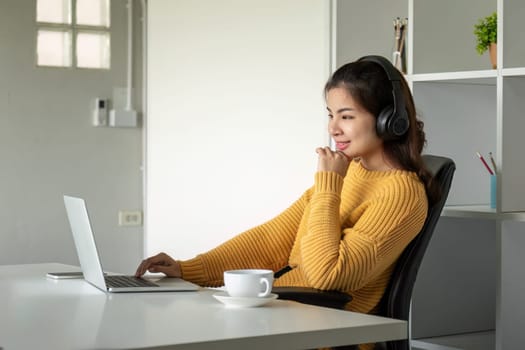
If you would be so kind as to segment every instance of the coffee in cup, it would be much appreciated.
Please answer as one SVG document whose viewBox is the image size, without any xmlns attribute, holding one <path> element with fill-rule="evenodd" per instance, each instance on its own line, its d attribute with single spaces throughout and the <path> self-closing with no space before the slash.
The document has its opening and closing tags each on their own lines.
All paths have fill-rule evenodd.
<svg viewBox="0 0 525 350">
<path fill-rule="evenodd" d="M 224 272 L 224 282 L 226 290 L 231 297 L 266 297 L 271 294 L 273 283 L 273 270 L 257 269 L 242 269 L 240 270 L 229 270 Z"/>
</svg>

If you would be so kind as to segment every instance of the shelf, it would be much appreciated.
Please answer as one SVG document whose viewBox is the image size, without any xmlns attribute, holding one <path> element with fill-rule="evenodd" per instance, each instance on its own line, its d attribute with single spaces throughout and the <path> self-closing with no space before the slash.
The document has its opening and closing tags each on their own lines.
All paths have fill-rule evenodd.
<svg viewBox="0 0 525 350">
<path fill-rule="evenodd" d="M 505 76 L 524 76 L 525 78 L 525 68 L 521 68 L 521 67 L 519 68 L 506 68 L 502 69 L 502 75 Z"/>
<path fill-rule="evenodd" d="M 430 82 L 459 83 L 474 84 L 495 85 L 496 83 L 495 79 L 498 75 L 498 71 L 494 69 L 490 70 L 464 71 L 453 72 L 431 73 L 425 73 L 406 75 L 406 78 L 414 82 Z M 525 67 L 520 67 L 518 68 L 505 68 L 501 70 L 501 76 L 525 76 Z"/>
<path fill-rule="evenodd" d="M 498 215 L 495 209 L 493 209 L 486 205 L 473 205 L 457 206 L 445 206 L 442 212 L 442 216 L 452 217 L 469 218 L 477 218 L 496 219 Z"/>
<path fill-rule="evenodd" d="M 466 71 L 452 72 L 436 73 L 416 74 L 408 75 L 407 78 L 413 82 L 437 82 L 448 83 L 469 84 L 492 85 L 496 85 L 497 70 L 479 70 L 475 71 Z"/>
<path fill-rule="evenodd" d="M 525 221 L 525 212 L 497 212 L 496 209 L 491 208 L 487 205 L 469 205 L 459 206 L 454 205 L 450 206 L 444 206 L 441 216 L 447 217 L 464 218 L 482 219 L 497 220 L 504 220 Z"/>
</svg>

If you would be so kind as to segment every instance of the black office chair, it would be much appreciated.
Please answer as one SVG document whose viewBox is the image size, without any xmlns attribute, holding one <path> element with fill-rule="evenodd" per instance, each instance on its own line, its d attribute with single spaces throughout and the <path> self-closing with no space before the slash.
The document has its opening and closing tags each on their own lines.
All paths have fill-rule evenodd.
<svg viewBox="0 0 525 350">
<path fill-rule="evenodd" d="M 423 227 L 420 232 L 409 244 L 398 259 L 389 284 L 380 302 L 380 310 L 379 315 L 387 317 L 409 321 L 412 292 L 420 265 L 448 195 L 455 170 L 455 163 L 449 158 L 431 155 L 423 155 L 424 163 L 441 187 L 441 199 L 429 207 L 427 217 Z M 343 293 L 332 291 L 325 292 L 309 288 L 283 287 L 274 288 L 274 292 L 278 294 L 280 299 L 293 300 L 304 303 L 342 309 L 350 300 L 349 296 Z M 376 348 L 391 350 L 410 350 L 410 340 L 400 340 L 377 344 Z"/>
</svg>

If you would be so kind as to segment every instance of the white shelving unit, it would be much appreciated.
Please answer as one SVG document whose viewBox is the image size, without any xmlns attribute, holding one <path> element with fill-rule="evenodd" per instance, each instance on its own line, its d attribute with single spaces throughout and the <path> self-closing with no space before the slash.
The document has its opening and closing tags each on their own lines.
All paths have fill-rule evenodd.
<svg viewBox="0 0 525 350">
<path fill-rule="evenodd" d="M 509 7 L 513 11 L 524 6 L 518 2 L 506 0 L 494 1 L 409 0 L 408 7 L 412 35 L 408 41 L 408 79 L 420 109 L 429 114 L 425 121 L 429 124 L 429 152 L 447 155 L 456 160 L 458 168 L 448 204 L 475 207 L 489 202 L 489 176 L 475 155 L 479 151 L 487 157 L 488 151 L 496 155 L 498 181 L 497 212 L 525 212 L 525 186 L 519 186 L 525 176 L 525 168 L 519 151 L 525 147 L 525 139 L 516 135 L 518 130 L 524 130 L 525 123 L 521 113 L 523 104 L 523 88 L 525 84 L 525 52 L 519 52 L 523 60 L 520 65 L 518 58 L 506 58 L 504 28 L 514 31 L 514 27 L 505 23 L 504 6 Z M 484 56 L 485 62 L 480 62 L 474 49 L 473 25 L 480 18 L 494 12 L 498 12 L 500 29 L 498 35 L 498 69 L 489 69 L 488 57 Z M 505 67 L 502 62 L 514 62 L 514 67 Z M 452 209 L 446 211 L 445 215 L 454 214 Z M 453 12 L 454 16 L 446 16 L 446 12 Z M 515 48 L 510 55 L 517 54 Z M 449 46 L 451 50 L 443 50 Z M 462 208 L 462 216 L 466 213 Z"/>
<path fill-rule="evenodd" d="M 522 151 L 525 147 L 523 132 L 525 128 L 525 40 L 523 36 L 525 8 L 521 0 L 478 0 L 460 1 L 409 0 L 409 18 L 412 25 L 408 51 L 409 70 L 407 78 L 411 85 L 416 102 L 426 115 L 429 140 L 429 153 L 448 155 L 456 161 L 457 171 L 446 208 L 443 212 L 443 216 L 450 218 L 445 225 L 458 236 L 481 222 L 494 229 L 497 253 L 496 257 L 495 326 L 496 332 L 495 349 L 512 349 L 524 347 L 525 339 L 520 324 L 525 314 L 525 307 L 521 297 L 525 275 L 521 268 L 525 262 L 522 252 L 525 247 L 524 223 L 525 219 L 525 163 Z M 495 11 L 498 15 L 498 64 L 496 69 L 489 69 L 488 57 L 484 55 L 485 63 L 480 63 L 474 49 L 474 44 L 468 45 L 467 35 L 473 37 L 472 29 L 478 18 L 484 17 Z M 495 210 L 489 207 L 489 177 L 474 154 L 478 151 L 487 156 L 489 151 L 496 155 L 497 175 L 497 202 Z M 470 249 L 477 249 L 475 239 Z M 446 20 L 440 28 L 439 18 Z M 444 11 L 454 15 L 444 17 Z"/>
<path fill-rule="evenodd" d="M 521 349 L 525 343 L 525 334 L 522 330 L 525 310 L 522 294 L 525 289 L 525 253 L 525 163 L 523 153 L 525 146 L 525 14 L 524 0 L 399 0 L 372 2 L 365 0 L 335 1 L 337 9 L 336 44 L 336 67 L 367 54 L 376 54 L 391 57 L 393 38 L 392 20 L 396 17 L 407 17 L 409 25 L 407 44 L 407 80 L 412 89 L 419 116 L 425 123 L 428 145 L 425 152 L 448 156 L 456 162 L 457 168 L 448 201 L 421 270 L 413 305 L 415 331 L 427 334 L 433 330 L 438 335 L 484 331 L 495 328 L 495 349 Z M 498 13 L 498 67 L 492 70 L 488 55 L 478 55 L 475 49 L 474 23 L 494 12 Z M 490 176 L 477 157 L 476 151 L 488 158 L 489 151 L 495 155 L 497 169 L 497 208 L 490 208 Z"/>
<path fill-rule="evenodd" d="M 465 227 L 473 227 L 480 222 L 493 222 L 497 253 L 495 313 L 495 349 L 510 349 L 521 348 L 525 340 L 520 324 L 525 314 L 525 307 L 520 296 L 524 286 L 522 282 L 525 276 L 521 269 L 525 261 L 521 252 L 524 247 L 525 195 L 525 169 L 522 152 L 525 146 L 523 134 L 525 127 L 525 41 L 522 34 L 524 27 L 522 20 L 525 10 L 522 2 L 515 0 L 481 1 L 455 1 L 409 0 L 409 16 L 413 25 L 408 57 L 410 70 L 407 78 L 411 84 L 416 101 L 422 102 L 422 109 L 428 112 L 429 138 L 431 142 L 430 153 L 447 154 L 456 161 L 458 167 L 448 204 L 442 214 L 450 219 L 449 229 L 459 228 L 455 234 L 461 234 Z M 472 36 L 472 20 L 486 16 L 495 11 L 498 15 L 498 65 L 496 69 L 480 68 L 472 46 L 466 52 L 460 43 L 466 43 L 464 36 L 467 31 Z M 495 210 L 489 207 L 489 177 L 480 164 L 476 165 L 475 151 L 486 155 L 491 151 L 496 155 L 497 173 L 497 202 Z M 447 17 L 446 28 L 438 31 L 435 25 L 441 11 L 455 12 L 454 16 Z M 441 40 L 450 40 L 455 50 L 447 52 L 452 59 L 443 56 L 442 52 L 433 51 L 433 47 L 446 44 Z M 429 38 L 428 32 L 437 33 L 442 37 Z M 459 131 L 446 132 L 447 128 Z M 467 219 L 459 222 L 454 218 Z M 477 248 L 474 240 L 472 248 Z"/>
</svg>

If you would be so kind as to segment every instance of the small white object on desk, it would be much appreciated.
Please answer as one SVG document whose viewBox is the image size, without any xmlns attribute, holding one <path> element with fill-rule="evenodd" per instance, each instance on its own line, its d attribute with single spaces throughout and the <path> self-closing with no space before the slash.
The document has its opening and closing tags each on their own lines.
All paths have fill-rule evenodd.
<svg viewBox="0 0 525 350">
<path fill-rule="evenodd" d="M 230 296 L 227 292 L 220 292 L 213 295 L 213 297 L 220 301 L 228 307 L 237 308 L 243 308 L 256 307 L 264 305 L 277 298 L 279 295 L 271 293 L 267 296 L 263 297 L 234 297 Z"/>
</svg>

